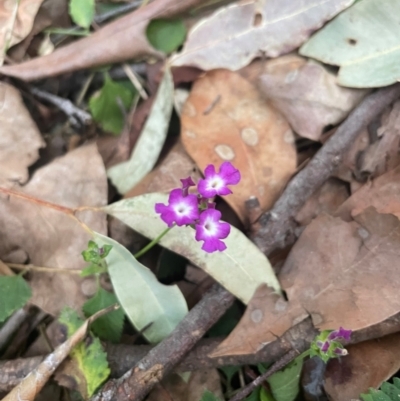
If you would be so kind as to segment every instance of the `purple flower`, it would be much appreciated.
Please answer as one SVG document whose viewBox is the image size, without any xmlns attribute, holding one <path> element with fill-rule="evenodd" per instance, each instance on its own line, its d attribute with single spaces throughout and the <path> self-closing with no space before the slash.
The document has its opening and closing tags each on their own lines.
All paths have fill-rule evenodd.
<svg viewBox="0 0 400 401">
<path fill-rule="evenodd" d="M 199 217 L 198 200 L 196 195 L 190 195 L 184 196 L 183 190 L 178 188 L 171 191 L 168 201 L 168 205 L 157 203 L 155 206 L 155 211 L 161 214 L 161 219 L 171 228 L 175 222 L 179 226 L 194 224 Z"/>
<path fill-rule="evenodd" d="M 200 215 L 198 224 L 196 224 L 196 233 L 195 237 L 197 241 L 204 241 L 202 248 L 205 252 L 211 253 L 215 251 L 222 251 L 226 249 L 226 245 L 220 240 L 225 238 L 229 235 L 230 231 L 230 226 L 228 223 L 220 222 L 221 212 L 215 209 L 210 208 L 202 212 Z"/>
<path fill-rule="evenodd" d="M 217 195 L 227 195 L 233 193 L 226 185 L 234 185 L 238 183 L 241 179 L 240 172 L 229 162 L 224 162 L 220 167 L 220 172 L 216 173 L 214 165 L 208 165 L 204 172 L 205 178 L 200 180 L 198 184 L 198 191 L 202 197 L 209 198 L 213 197 Z"/>
<path fill-rule="evenodd" d="M 338 348 L 335 348 L 333 352 L 335 352 L 333 353 L 339 356 L 343 356 L 348 355 L 348 351 L 346 349 L 337 347 Z"/>
<path fill-rule="evenodd" d="M 328 340 L 335 340 L 342 339 L 346 341 L 350 341 L 351 334 L 352 332 L 351 330 L 347 330 L 342 327 L 340 327 L 339 330 L 332 331 L 329 335 L 328 338 Z"/>
<path fill-rule="evenodd" d="M 189 188 L 196 185 L 193 181 L 191 177 L 190 176 L 187 178 L 179 180 L 183 183 L 182 184 L 183 195 L 186 196 L 188 195 Z"/>
<path fill-rule="evenodd" d="M 317 344 L 319 348 L 320 348 L 322 352 L 327 352 L 330 346 L 330 342 L 328 341 L 323 342 L 319 341 L 318 340 Z"/>
</svg>

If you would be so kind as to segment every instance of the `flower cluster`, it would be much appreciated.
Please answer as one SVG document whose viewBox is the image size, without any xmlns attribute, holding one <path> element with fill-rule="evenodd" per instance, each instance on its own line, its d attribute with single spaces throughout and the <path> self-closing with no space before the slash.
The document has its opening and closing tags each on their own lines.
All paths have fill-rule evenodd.
<svg viewBox="0 0 400 401">
<path fill-rule="evenodd" d="M 330 359 L 339 357 L 344 356 L 348 354 L 347 350 L 344 348 L 343 343 L 349 341 L 351 336 L 352 331 L 340 327 L 339 330 L 332 331 L 330 330 L 325 330 L 320 333 L 314 340 L 310 347 L 311 351 L 310 356 L 319 356 L 325 363 Z"/>
<path fill-rule="evenodd" d="M 221 216 L 221 212 L 215 209 L 215 205 L 212 201 L 212 198 L 217 195 L 227 195 L 233 193 L 227 186 L 238 184 L 241 178 L 240 173 L 230 162 L 223 162 L 218 173 L 213 165 L 208 165 L 204 172 L 204 179 L 200 179 L 197 186 L 198 195 L 193 194 L 189 194 L 189 188 L 196 185 L 190 177 L 181 180 L 182 184 L 182 188 L 173 189 L 169 194 L 168 205 L 157 203 L 154 210 L 161 215 L 161 219 L 170 227 L 174 225 L 180 226 L 189 225 L 195 228 L 195 237 L 197 241 L 204 241 L 202 249 L 209 253 L 216 251 L 222 251 L 226 249 L 226 245 L 220 240 L 227 237 L 230 232 L 230 224 L 220 221 Z"/>
</svg>

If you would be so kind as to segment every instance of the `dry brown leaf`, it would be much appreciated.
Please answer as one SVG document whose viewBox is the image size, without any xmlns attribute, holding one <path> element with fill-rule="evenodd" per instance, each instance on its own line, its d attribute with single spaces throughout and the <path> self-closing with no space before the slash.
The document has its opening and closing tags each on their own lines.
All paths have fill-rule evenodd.
<svg viewBox="0 0 400 401">
<path fill-rule="evenodd" d="M 334 329 L 342 326 L 356 331 L 381 322 L 398 312 L 400 308 L 400 294 L 398 290 L 400 283 L 397 266 L 400 255 L 400 222 L 395 216 L 388 214 L 378 214 L 372 207 L 355 217 L 357 222 L 346 222 L 341 219 L 321 214 L 305 229 L 289 255 L 279 276 L 280 282 L 288 297 L 289 302 L 278 299 L 266 291 L 259 291 L 250 303 L 243 318 L 232 333 L 212 356 L 221 355 L 227 353 L 251 353 L 263 346 L 309 315 L 318 329 Z"/>
<path fill-rule="evenodd" d="M 146 36 L 146 28 L 150 20 L 156 18 L 169 18 L 205 0 L 156 0 L 109 24 L 87 37 L 59 49 L 49 55 L 31 60 L 17 65 L 0 67 L 0 73 L 16 77 L 28 81 L 35 80 L 81 69 L 122 62 L 134 58 L 153 55 L 163 58 L 163 54 L 155 50 L 148 42 Z"/>
<path fill-rule="evenodd" d="M 274 106 L 286 117 L 292 128 L 299 135 L 317 141 L 319 140 L 324 128 L 329 125 L 335 125 L 343 120 L 348 114 L 362 99 L 369 92 L 366 90 L 345 88 L 340 86 L 336 83 L 336 75 L 330 72 L 320 64 L 295 55 L 287 55 L 265 63 L 263 70 L 259 78 L 260 87 L 267 98 L 271 100 Z"/>
<path fill-rule="evenodd" d="M 86 247 L 90 236 L 77 221 L 65 214 L 23 199 L 1 195 L 0 200 L 0 258 L 7 262 L 24 262 L 27 258 L 33 265 L 74 269 L 82 269 L 86 264 L 81 257 L 81 253 Z M 105 206 L 107 199 L 107 183 L 105 169 L 94 143 L 77 149 L 55 160 L 45 167 L 38 169 L 26 186 L 13 189 L 28 195 L 71 208 L 82 206 Z M 45 311 L 54 315 L 58 314 L 63 307 L 69 306 L 75 309 L 80 308 L 86 299 L 81 288 L 83 280 L 79 275 L 32 272 L 31 283 L 33 294 L 32 302 Z M 97 232 L 106 233 L 106 218 L 104 214 L 90 211 L 83 211 L 78 214 L 80 220 Z M 18 256 L 26 259 L 16 259 Z"/>
<path fill-rule="evenodd" d="M 85 321 L 79 329 L 66 341 L 60 345 L 37 366 L 34 371 L 33 371 L 20 382 L 2 401 L 33 401 L 37 395 L 49 379 L 56 369 L 68 355 L 75 346 L 85 337 L 89 324 L 91 323 L 99 317 L 115 308 L 113 306 L 98 312 Z"/>
<path fill-rule="evenodd" d="M 8 186 L 14 182 L 25 183 L 28 178 L 28 167 L 36 161 L 39 157 L 38 150 L 45 145 L 39 131 L 29 113 L 26 109 L 19 92 L 13 87 L 7 84 L 0 82 L 0 163 L 1 167 L 0 174 L 0 184 L 4 186 Z"/>
<path fill-rule="evenodd" d="M 338 209 L 335 213 L 335 216 L 338 216 L 347 221 L 351 220 L 353 215 L 357 215 L 367 208 L 372 206 L 380 213 L 386 213 L 396 215 L 400 220 L 400 166 L 369 182 L 368 182 L 357 191 L 342 205 Z"/>
<path fill-rule="evenodd" d="M 208 369 L 191 372 L 189 380 L 186 383 L 179 374 L 174 374 L 169 376 L 149 394 L 147 401 L 186 401 L 201 400 L 203 394 L 206 389 L 211 392 L 220 399 L 223 399 L 220 378 L 216 369 Z"/>
<path fill-rule="evenodd" d="M 0 65 L 3 63 L 5 53 L 6 53 L 10 46 L 20 42 L 29 34 L 32 28 L 35 17 L 43 0 L 21 0 L 17 1 L 13 0 L 4 0 L 0 5 Z"/>
<path fill-rule="evenodd" d="M 352 4 L 355 0 L 317 0 L 311 3 L 307 0 L 296 1 L 288 0 L 254 0 L 232 5 L 219 9 L 210 17 L 199 21 L 191 31 L 181 53 L 172 58 L 172 66 L 193 66 L 205 70 L 223 68 L 238 70 L 246 65 L 257 56 L 277 57 L 282 54 L 287 53 L 301 45 L 312 33 L 337 14 Z"/>
<path fill-rule="evenodd" d="M 188 156 L 181 143 L 179 141 L 170 151 L 160 165 L 146 176 L 131 190 L 123 197 L 127 198 L 132 197 L 147 193 L 156 192 L 168 192 L 175 188 L 181 187 L 182 184 L 180 179 L 190 176 L 197 182 L 201 176 L 192 159 Z"/>
<path fill-rule="evenodd" d="M 294 135 L 284 118 L 270 106 L 257 90 L 246 80 L 236 73 L 225 70 L 215 70 L 207 73 L 195 83 L 182 111 L 181 120 L 182 141 L 189 154 L 203 171 L 208 164 L 220 165 L 223 161 L 228 160 L 241 171 L 242 179 L 232 195 L 224 198 L 244 222 L 247 218 L 244 202 L 253 196 L 258 198 L 263 209 L 269 209 L 296 169 L 296 153 L 294 145 Z"/>
<path fill-rule="evenodd" d="M 331 178 L 323 184 L 323 186 L 312 195 L 297 214 L 295 219 L 300 225 L 305 226 L 309 224 L 315 217 L 322 213 L 332 214 L 348 199 L 349 195 L 347 187 L 345 183 L 337 179 Z"/>
<path fill-rule="evenodd" d="M 328 365 L 325 377 L 325 389 L 331 401 L 351 401 L 359 399 L 360 393 L 367 393 L 370 387 L 377 388 L 399 370 L 400 366 L 400 334 L 397 333 L 375 340 L 368 341 L 346 347 L 350 353 L 344 358 L 332 360 Z"/>
</svg>

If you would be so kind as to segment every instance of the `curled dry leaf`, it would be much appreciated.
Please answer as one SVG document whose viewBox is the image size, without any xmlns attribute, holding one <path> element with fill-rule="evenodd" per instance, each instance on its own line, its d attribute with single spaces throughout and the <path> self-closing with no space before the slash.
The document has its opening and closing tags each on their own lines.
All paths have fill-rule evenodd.
<svg viewBox="0 0 400 401">
<path fill-rule="evenodd" d="M 263 209 L 269 209 L 296 169 L 296 153 L 294 145 L 294 135 L 284 118 L 269 105 L 249 82 L 236 73 L 225 70 L 215 70 L 207 73 L 195 83 L 182 111 L 181 119 L 182 141 L 189 154 L 203 171 L 208 164 L 220 165 L 223 161 L 228 160 L 241 171 L 242 179 L 232 194 L 224 198 L 244 222 L 247 218 L 244 202 L 253 196 L 257 197 Z"/>
<path fill-rule="evenodd" d="M 356 331 L 381 322 L 399 312 L 400 306 L 400 295 L 398 290 L 400 282 L 397 266 L 400 255 L 400 221 L 392 214 L 378 214 L 375 209 L 369 208 L 355 217 L 356 221 L 346 222 L 341 219 L 325 215 L 320 215 L 308 225 L 293 248 L 286 261 L 279 276 L 281 284 L 287 294 L 289 302 L 273 298 L 265 290 L 254 297 L 240 323 L 228 338 L 213 355 L 222 355 L 229 352 L 250 353 L 271 341 L 310 314 L 314 325 L 320 330 L 336 328 L 342 326 Z"/>
<path fill-rule="evenodd" d="M 312 33 L 337 14 L 352 4 L 355 0 L 319 0 L 312 2 L 305 0 L 298 1 L 286 0 L 255 0 L 232 5 L 219 9 L 211 16 L 200 21 L 191 31 L 181 53 L 172 58 L 172 66 L 181 66 L 185 65 L 197 67 L 204 70 L 209 70 L 218 68 L 239 69 L 246 65 L 257 56 L 276 57 L 283 53 L 287 53 L 301 45 Z"/>
<path fill-rule="evenodd" d="M 358 399 L 361 393 L 367 393 L 369 388 L 378 388 L 383 382 L 387 380 L 399 370 L 400 366 L 400 334 L 396 333 L 379 339 L 379 341 L 373 340 L 367 341 L 346 347 L 350 353 L 344 358 L 332 360 L 327 366 L 324 387 L 331 401 L 350 401 Z"/>
<path fill-rule="evenodd" d="M 18 401 L 22 400 L 27 401 L 33 401 L 37 395 L 63 360 L 66 358 L 71 351 L 85 336 L 89 325 L 97 318 L 114 309 L 114 307 L 107 308 L 98 312 L 85 321 L 79 329 L 66 341 L 60 345 L 49 355 L 4 398 L 1 401 Z"/>
<path fill-rule="evenodd" d="M 49 55 L 31 60 L 17 65 L 0 67 L 0 73 L 29 81 L 82 69 L 120 62 L 135 58 L 151 55 L 163 57 L 163 54 L 155 50 L 148 42 L 146 36 L 146 27 L 153 18 L 169 18 L 190 8 L 201 2 L 202 0 L 156 0 L 109 24 L 87 37 L 72 43 L 55 51 Z"/>
<path fill-rule="evenodd" d="M 292 128 L 299 135 L 317 141 L 320 137 L 325 127 L 329 125 L 334 125 L 342 121 L 347 115 L 362 99 L 369 92 L 366 90 L 343 88 L 337 84 L 335 75 L 319 64 L 294 55 L 288 55 L 266 62 L 259 78 L 260 87 L 267 98 L 271 100 L 274 106 L 286 117 Z"/>
<path fill-rule="evenodd" d="M 9 48 L 9 47 L 22 41 L 31 31 L 35 17 L 43 0 L 24 0 L 14 1 L 6 0 L 0 3 L 0 66 L 3 62 L 5 54 Z"/>
<path fill-rule="evenodd" d="M 0 163 L 1 167 L 0 174 L 0 181 L 1 185 L 9 186 L 11 182 L 25 183 L 28 178 L 28 167 L 38 159 L 38 150 L 45 145 L 40 133 L 25 106 L 18 91 L 13 87 L 4 83 L 0 83 L 0 123 L 1 127 L 0 146 Z"/>
<path fill-rule="evenodd" d="M 80 269 L 86 265 L 81 256 L 82 250 L 86 249 L 90 236 L 77 221 L 66 214 L 28 200 L 10 196 L 1 195 L 0 200 L 0 258 L 5 261 L 23 263 L 28 259 L 33 265 L 74 269 Z M 104 206 L 107 200 L 107 180 L 103 164 L 95 145 L 91 144 L 77 149 L 55 160 L 48 165 L 37 170 L 27 185 L 13 189 L 26 195 L 71 208 L 82 206 Z M 30 282 L 33 292 L 32 302 L 48 313 L 57 315 L 63 307 L 68 306 L 78 310 L 85 300 L 81 287 L 83 280 L 79 275 L 32 272 Z M 86 210 L 78 213 L 78 218 L 92 229 L 102 233 L 106 233 L 106 219 L 104 214 Z"/>
</svg>

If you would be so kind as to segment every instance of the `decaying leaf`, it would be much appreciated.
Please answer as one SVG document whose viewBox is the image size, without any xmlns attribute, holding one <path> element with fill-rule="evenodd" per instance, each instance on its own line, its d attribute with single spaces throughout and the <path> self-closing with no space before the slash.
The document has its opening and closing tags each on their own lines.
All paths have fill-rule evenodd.
<svg viewBox="0 0 400 401">
<path fill-rule="evenodd" d="M 319 140 L 324 128 L 329 125 L 335 125 L 343 120 L 347 115 L 363 98 L 367 94 L 367 90 L 345 88 L 338 85 L 336 81 L 336 75 L 317 63 L 294 55 L 288 55 L 266 62 L 259 79 L 261 89 L 267 98 L 271 100 L 274 106 L 286 117 L 292 128 L 299 135 L 314 140 Z"/>
<path fill-rule="evenodd" d="M 32 28 L 35 17 L 43 0 L 22 0 L 16 1 L 10 0 L 6 0 L 0 3 L 0 66 L 3 62 L 5 54 L 11 46 L 20 42 L 29 34 Z"/>
<path fill-rule="evenodd" d="M 1 167 L 0 174 L 0 184 L 8 186 L 13 182 L 25 183 L 28 178 L 28 167 L 36 161 L 39 157 L 38 152 L 39 148 L 44 147 L 44 142 L 35 124 L 25 106 L 18 91 L 13 86 L 0 82 L 0 123 L 1 127 L 0 144 L 0 163 Z"/>
<path fill-rule="evenodd" d="M 33 265 L 74 269 L 82 269 L 85 265 L 80 252 L 86 248 L 90 236 L 77 221 L 63 213 L 34 202 L 12 196 L 0 195 L 0 255 L 3 261 L 23 263 L 28 259 Z M 91 144 L 79 148 L 37 170 L 28 184 L 23 187 L 14 187 L 13 189 L 26 195 L 67 207 L 92 206 L 103 206 L 107 200 L 107 182 L 104 167 L 95 145 Z M 79 275 L 32 272 L 30 282 L 33 293 L 32 302 L 48 313 L 57 315 L 63 307 L 68 306 L 78 310 L 86 300 L 81 289 L 82 279 Z M 77 214 L 80 220 L 91 228 L 106 233 L 106 222 L 105 215 L 89 211 L 82 211 Z"/>
<path fill-rule="evenodd" d="M 216 11 L 212 16 L 202 20 L 191 30 L 182 52 L 172 59 L 172 66 L 190 65 L 205 70 L 220 68 L 235 70 L 242 68 L 257 56 L 276 57 L 283 53 L 287 53 L 301 45 L 310 35 L 313 31 L 319 28 L 327 21 L 352 4 L 355 0 L 317 0 L 313 2 L 305 0 L 298 1 L 286 0 L 255 0 L 231 5 Z"/>
<path fill-rule="evenodd" d="M 379 339 L 364 342 L 346 347 L 350 353 L 345 358 L 332 360 L 328 365 L 325 377 L 325 389 L 331 401 L 351 401 L 359 398 L 360 393 L 366 393 L 370 387 L 377 388 L 399 370 L 400 366 L 400 334 L 396 333 Z"/>
<path fill-rule="evenodd" d="M 339 84 L 350 87 L 367 88 L 386 86 L 396 82 L 400 79 L 400 66 L 398 62 L 400 37 L 398 28 L 400 8 L 400 3 L 395 0 L 380 2 L 373 0 L 364 0 L 358 2 L 352 7 L 344 12 L 313 36 L 300 50 L 301 55 L 315 58 L 326 63 L 340 66 L 338 78 Z"/>
<path fill-rule="evenodd" d="M 320 215 L 308 225 L 294 246 L 285 263 L 279 276 L 282 287 L 285 289 L 289 302 L 274 298 L 266 291 L 260 292 L 253 299 L 240 323 L 228 338 L 213 355 L 221 355 L 227 352 L 250 353 L 281 335 L 288 329 L 309 315 L 318 329 L 332 329 L 342 326 L 355 331 L 381 322 L 399 312 L 400 298 L 399 288 L 400 278 L 397 269 L 397 262 L 400 255 L 400 221 L 392 214 L 379 214 L 372 208 L 368 208 L 351 222 L 326 215 Z"/>
<path fill-rule="evenodd" d="M 121 194 L 124 194 L 134 187 L 144 176 L 152 170 L 161 152 L 168 131 L 169 123 L 173 107 L 173 94 L 174 86 L 170 69 L 166 68 L 164 75 L 159 87 L 156 98 L 154 102 L 150 113 L 147 119 L 140 136 L 128 161 L 121 163 L 108 169 L 107 173 L 109 178 L 117 188 Z"/>
<path fill-rule="evenodd" d="M 201 177 L 200 173 L 192 159 L 188 155 L 179 141 L 170 151 L 163 161 L 152 171 L 145 176 L 142 180 L 124 196 L 128 198 L 148 193 L 157 192 L 169 192 L 173 189 L 181 187 L 182 184 L 180 179 L 191 176 L 196 183 Z"/>
<path fill-rule="evenodd" d="M 164 57 L 163 53 L 156 51 L 148 42 L 146 36 L 146 28 L 150 20 L 157 18 L 169 18 L 191 8 L 203 0 L 188 0 L 184 1 L 172 0 L 156 0 L 113 22 L 87 37 L 56 50 L 52 54 L 25 62 L 18 65 L 0 67 L 0 73 L 16 77 L 28 81 L 69 72 L 81 69 L 85 69 L 107 64 L 111 64 L 150 55 Z M 31 0 L 26 0 L 27 4 Z"/>
<path fill-rule="evenodd" d="M 191 262 L 204 270 L 232 293 L 245 303 L 249 302 L 257 287 L 263 283 L 268 285 L 276 291 L 280 293 L 280 287 L 269 261 L 265 256 L 244 234 L 232 226 L 230 234 L 224 241 L 227 246 L 226 251 L 209 254 L 201 249 L 201 244 L 194 239 L 194 230 L 190 227 L 175 227 L 159 241 L 161 245 L 188 258 Z M 165 224 L 155 212 L 154 207 L 155 203 L 167 203 L 168 194 L 153 193 L 123 200 L 107 206 L 102 209 L 109 214 L 117 218 L 141 234 L 151 239 L 155 238 L 166 228 Z"/>
<path fill-rule="evenodd" d="M 47 382 L 56 369 L 78 343 L 85 337 L 88 327 L 92 321 L 101 316 L 110 310 L 106 309 L 97 313 L 90 318 L 86 320 L 82 326 L 66 341 L 59 346 L 49 355 L 48 355 L 41 364 L 20 382 L 8 395 L 3 398 L 3 401 L 18 401 L 22 400 L 27 401 L 33 401 L 36 396 Z"/>
<path fill-rule="evenodd" d="M 294 135 L 284 118 L 269 105 L 249 82 L 236 73 L 225 70 L 218 70 L 207 73 L 196 81 L 182 111 L 181 120 L 182 141 L 189 154 L 203 171 L 208 164 L 220 165 L 226 159 L 241 171 L 241 181 L 232 194 L 224 198 L 244 222 L 247 220 L 245 201 L 254 196 L 258 198 L 262 209 L 269 209 L 296 169 L 296 153 L 294 145 Z"/>
</svg>

